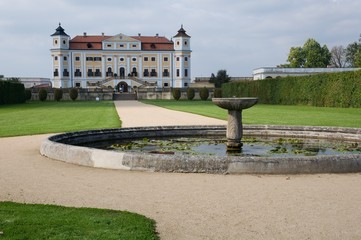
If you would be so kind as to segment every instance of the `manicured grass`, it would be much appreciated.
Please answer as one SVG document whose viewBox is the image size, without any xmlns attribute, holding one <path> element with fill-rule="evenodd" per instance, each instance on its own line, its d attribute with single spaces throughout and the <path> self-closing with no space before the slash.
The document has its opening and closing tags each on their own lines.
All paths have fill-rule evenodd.
<svg viewBox="0 0 361 240">
<path fill-rule="evenodd" d="M 323 107 L 279 105 L 266 105 L 258 104 L 253 107 L 243 111 L 243 124 L 288 125 L 319 126 L 329 126 L 352 127 L 361 128 L 361 108 L 335 108 Z M 188 101 L 182 100 L 178 101 L 172 100 L 142 100 L 143 103 L 151 104 L 175 110 L 193 113 L 225 120 L 227 119 L 227 111 L 216 106 L 210 101 Z"/>
<path fill-rule="evenodd" d="M 0 107 L 0 137 L 38 134 L 47 133 L 54 133 L 81 130 L 105 128 L 113 128 L 120 127 L 121 123 L 118 116 L 112 101 L 87 101 L 63 102 L 48 101 L 44 102 L 31 102 L 23 104 L 5 105 Z"/>
<path fill-rule="evenodd" d="M 0 239 L 47 239 L 51 240 L 62 239 L 151 239 L 159 239 L 155 231 L 155 222 L 152 220 L 140 215 L 132 213 L 120 211 L 100 209 L 82 208 L 72 208 L 48 205 L 22 204 L 7 202 L 0 202 L 0 232 L 3 232 Z"/>
</svg>

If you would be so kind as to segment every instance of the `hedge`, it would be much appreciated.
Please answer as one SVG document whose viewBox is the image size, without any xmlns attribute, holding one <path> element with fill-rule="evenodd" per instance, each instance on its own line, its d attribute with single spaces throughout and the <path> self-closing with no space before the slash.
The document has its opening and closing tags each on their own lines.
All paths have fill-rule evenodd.
<svg viewBox="0 0 361 240">
<path fill-rule="evenodd" d="M 350 72 L 317 74 L 309 76 L 288 77 L 242 82 L 235 82 L 224 84 L 222 86 L 222 93 L 224 97 L 259 97 L 259 103 L 268 104 L 297 105 L 309 105 L 323 107 L 361 107 L 361 71 L 354 71 Z"/>
<path fill-rule="evenodd" d="M 25 89 L 23 84 L 19 83 L 15 83 L 7 81 L 0 80 L 0 105 L 7 104 L 25 103 Z"/>
</svg>

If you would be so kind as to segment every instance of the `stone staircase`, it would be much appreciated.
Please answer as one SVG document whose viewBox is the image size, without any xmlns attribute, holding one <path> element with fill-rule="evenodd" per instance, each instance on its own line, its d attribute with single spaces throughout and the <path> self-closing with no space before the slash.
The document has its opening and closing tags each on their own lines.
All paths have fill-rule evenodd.
<svg viewBox="0 0 361 240">
<path fill-rule="evenodd" d="M 113 96 L 113 100 L 116 101 L 120 101 L 124 100 L 122 101 L 129 100 L 137 100 L 137 94 L 135 93 L 114 93 Z"/>
</svg>

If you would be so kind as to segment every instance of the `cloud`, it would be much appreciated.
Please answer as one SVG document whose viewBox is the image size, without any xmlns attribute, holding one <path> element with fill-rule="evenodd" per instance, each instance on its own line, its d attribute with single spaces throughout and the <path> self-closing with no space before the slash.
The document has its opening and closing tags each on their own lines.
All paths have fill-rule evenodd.
<svg viewBox="0 0 361 240">
<path fill-rule="evenodd" d="M 0 28 L 3 38 L 0 50 L 2 58 L 0 64 L 0 74 L 7 76 L 28 76 L 47 77 L 51 76 L 50 48 L 51 42 L 50 36 L 60 22 L 70 36 L 80 35 L 84 32 L 91 34 L 99 34 L 104 33 L 110 35 L 121 33 L 128 35 L 153 35 L 157 33 L 170 38 L 176 34 L 182 23 L 191 37 L 192 54 L 192 77 L 201 76 L 207 76 L 222 68 L 227 70 L 231 76 L 251 76 L 252 69 L 264 66 L 275 66 L 286 62 L 287 56 L 291 46 L 301 46 L 309 38 L 315 38 L 321 45 L 326 44 L 330 49 L 336 45 L 346 45 L 357 40 L 360 33 L 361 20 L 358 13 L 361 8 L 361 2 L 357 0 L 321 0 L 317 1 L 309 0 L 264 0 L 260 1 L 246 0 L 241 1 L 231 0 L 218 1 L 214 0 L 164 0 L 152 1 L 144 0 L 122 1 L 111 0 L 107 1 L 83 0 L 72 1 L 68 0 L 13 0 L 0 2 L 2 13 L 0 17 Z"/>
</svg>

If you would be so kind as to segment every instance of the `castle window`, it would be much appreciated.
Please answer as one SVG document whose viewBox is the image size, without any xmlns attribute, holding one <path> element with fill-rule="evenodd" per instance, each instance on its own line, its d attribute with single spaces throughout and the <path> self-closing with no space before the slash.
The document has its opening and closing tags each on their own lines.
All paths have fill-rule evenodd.
<svg viewBox="0 0 361 240">
<path fill-rule="evenodd" d="M 163 76 L 164 77 L 169 77 L 169 73 L 168 69 L 164 69 Z"/>
<path fill-rule="evenodd" d="M 144 57 L 144 61 L 148 61 L 148 57 Z"/>
<path fill-rule="evenodd" d="M 184 83 L 184 87 L 187 87 L 188 85 L 188 83 Z"/>
<path fill-rule="evenodd" d="M 134 44 L 133 43 L 132 47 L 135 48 L 138 46 Z"/>
<path fill-rule="evenodd" d="M 94 61 L 101 61 L 101 57 L 94 57 Z"/>
<path fill-rule="evenodd" d="M 95 74 L 96 77 L 100 77 L 101 75 L 100 69 L 96 69 Z"/>
<path fill-rule="evenodd" d="M 119 47 L 122 48 L 124 47 L 124 44 L 120 44 Z"/>
<path fill-rule="evenodd" d="M 132 58 L 132 60 L 134 63 L 137 59 L 136 58 Z"/>
<path fill-rule="evenodd" d="M 186 57 L 183 59 L 187 62 L 188 61 L 188 57 Z"/>
<path fill-rule="evenodd" d="M 67 41 L 63 40 L 63 44 L 66 44 L 66 42 Z"/>
<path fill-rule="evenodd" d="M 152 69 L 151 72 L 150 76 L 151 74 L 151 77 L 157 77 L 157 73 L 155 69 Z"/>
<path fill-rule="evenodd" d="M 185 40 L 184 45 L 187 45 L 187 41 L 186 42 Z"/>
<path fill-rule="evenodd" d="M 78 87 L 82 86 L 81 85 L 78 81 L 75 86 Z"/>
<path fill-rule="evenodd" d="M 56 41 L 55 39 L 55 45 L 59 44 L 58 43 L 57 39 Z"/>
<path fill-rule="evenodd" d="M 57 55 L 56 57 L 55 55 L 54 60 L 57 61 L 58 59 Z"/>
<path fill-rule="evenodd" d="M 88 77 L 92 77 L 93 76 L 93 72 L 92 69 L 88 69 L 88 74 L 87 72 Z"/>
<path fill-rule="evenodd" d="M 167 62 L 168 61 L 168 57 L 164 57 L 164 61 Z"/>
<path fill-rule="evenodd" d="M 69 73 L 67 69 L 64 69 L 63 72 L 63 76 L 65 77 L 69 77 Z"/>
<path fill-rule="evenodd" d="M 180 69 L 177 69 L 176 72 L 176 76 L 179 77 L 180 75 Z"/>
<path fill-rule="evenodd" d="M 179 41 L 177 41 L 177 45 L 180 45 Z"/>
<path fill-rule="evenodd" d="M 177 56 L 176 61 L 179 61 L 181 59 L 178 57 Z"/>
<path fill-rule="evenodd" d="M 75 77 L 81 77 L 81 74 L 80 69 L 76 69 L 75 73 L 74 74 Z"/>
<path fill-rule="evenodd" d="M 54 73 L 54 77 L 60 76 L 59 75 L 58 69 L 55 69 Z"/>
<path fill-rule="evenodd" d="M 64 61 L 67 61 L 67 57 L 65 56 L 63 57 Z"/>
<path fill-rule="evenodd" d="M 80 61 L 80 57 L 75 57 L 75 61 Z"/>
<path fill-rule="evenodd" d="M 187 77 L 188 77 L 188 69 L 185 69 L 184 76 Z"/>
<path fill-rule="evenodd" d="M 111 44 L 107 44 L 107 47 L 111 47 L 112 45 Z"/>
<path fill-rule="evenodd" d="M 152 56 L 151 61 L 155 61 L 156 59 L 157 58 L 153 57 Z"/>
<path fill-rule="evenodd" d="M 123 62 L 124 60 L 124 58 L 120 58 L 120 61 Z"/>
<path fill-rule="evenodd" d="M 86 57 L 86 61 L 93 61 L 93 57 Z"/>
<path fill-rule="evenodd" d="M 144 69 L 143 75 L 144 77 L 148 77 L 149 76 L 149 72 L 148 69 Z"/>
<path fill-rule="evenodd" d="M 107 62 L 108 60 L 109 62 L 113 60 L 111 58 L 107 58 Z"/>
<path fill-rule="evenodd" d="M 165 84 L 162 86 L 167 87 L 170 85 L 168 83 L 163 83 Z"/>
<path fill-rule="evenodd" d="M 111 77 L 113 76 L 112 68 L 110 67 L 108 67 L 107 70 L 106 76 Z"/>
</svg>

